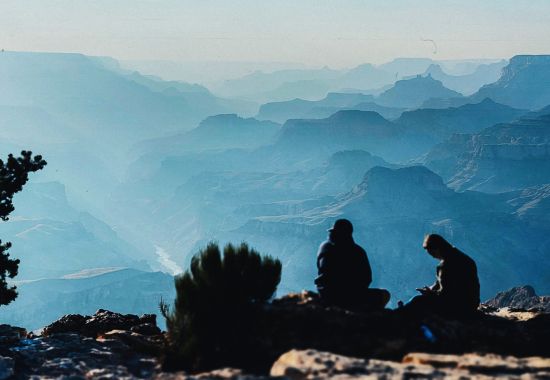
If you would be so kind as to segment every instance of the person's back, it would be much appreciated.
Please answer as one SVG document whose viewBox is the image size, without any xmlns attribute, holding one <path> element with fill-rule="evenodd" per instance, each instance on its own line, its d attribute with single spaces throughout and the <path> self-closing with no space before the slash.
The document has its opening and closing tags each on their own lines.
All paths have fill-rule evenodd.
<svg viewBox="0 0 550 380">
<path fill-rule="evenodd" d="M 318 276 L 315 281 L 317 288 L 322 299 L 327 303 L 353 309 L 357 308 L 376 309 L 383 308 L 389 300 L 389 292 L 377 289 L 369 289 L 372 279 L 371 267 L 365 250 L 355 243 L 352 236 L 353 227 L 348 220 L 340 219 L 335 222 L 334 227 L 329 230 L 329 239 L 321 244 L 317 257 Z"/>
<path fill-rule="evenodd" d="M 472 311 L 478 308 L 480 301 L 480 290 L 479 281 L 477 273 L 477 267 L 474 261 L 468 256 L 453 246 L 444 254 L 444 258 L 438 266 L 437 273 L 441 288 L 440 296 L 444 299 L 449 309 L 454 310 Z"/>
<path fill-rule="evenodd" d="M 371 268 L 365 251 L 359 246 L 352 241 L 337 243 L 327 240 L 320 246 L 317 258 L 317 263 L 319 274 L 315 282 L 320 293 L 330 298 L 355 298 L 363 291 L 368 288 L 371 282 Z"/>
<path fill-rule="evenodd" d="M 432 257 L 440 260 L 437 270 L 437 280 L 432 286 L 416 289 L 421 293 L 404 306 L 405 310 L 421 313 L 430 312 L 437 312 L 452 316 L 461 316 L 473 313 L 480 304 L 480 288 L 476 265 L 473 259 L 454 247 L 438 234 L 426 235 L 423 246 Z"/>
</svg>

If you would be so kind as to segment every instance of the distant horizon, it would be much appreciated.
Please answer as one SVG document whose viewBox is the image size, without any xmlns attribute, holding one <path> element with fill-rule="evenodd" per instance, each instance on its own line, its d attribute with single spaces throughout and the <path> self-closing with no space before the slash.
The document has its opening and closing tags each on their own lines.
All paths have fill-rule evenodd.
<svg viewBox="0 0 550 380">
<path fill-rule="evenodd" d="M 205 2 L 186 0 L 157 2 L 142 0 L 95 1 L 73 0 L 58 0 L 53 4 L 37 0 L 24 1 L 7 0 L 0 2 L 0 49 L 15 51 L 74 52 L 92 56 L 111 56 L 123 61 L 155 59 L 180 62 L 300 62 L 310 66 L 350 67 L 363 61 L 378 64 L 397 56 L 424 57 L 441 60 L 504 57 L 525 53 L 540 54 L 547 51 L 550 38 L 550 2 L 542 0 L 488 0 L 481 3 L 473 0 L 453 1 L 365 0 L 319 1 L 314 0 L 265 2 L 238 0 L 231 2 L 216 0 Z"/>
<path fill-rule="evenodd" d="M 54 54 L 81 55 L 92 58 L 105 59 L 114 59 L 122 69 L 139 72 L 145 75 L 154 75 L 166 80 L 173 80 L 203 84 L 209 86 L 222 81 L 240 78 L 257 72 L 268 74 L 285 70 L 321 70 L 326 69 L 336 71 L 345 71 L 369 64 L 378 67 L 400 60 L 430 60 L 437 63 L 441 63 L 443 71 L 452 75 L 463 75 L 465 72 L 455 72 L 450 68 L 455 64 L 465 63 L 484 64 L 496 63 L 502 61 L 508 61 L 513 57 L 489 58 L 440 59 L 436 57 L 416 57 L 396 56 L 387 61 L 377 63 L 365 61 L 359 62 L 350 66 L 340 67 L 334 67 L 327 64 L 323 65 L 309 65 L 303 62 L 261 61 L 179 61 L 156 59 L 144 59 L 128 60 L 115 56 L 111 56 L 104 54 L 92 55 L 76 51 L 24 51 L 2 50 L 3 53 L 27 54 Z"/>
<path fill-rule="evenodd" d="M 424 59 L 440 62 L 497 62 L 503 60 L 508 60 L 515 56 L 522 55 L 550 55 L 550 47 L 547 53 L 518 53 L 510 56 L 494 57 L 481 57 L 447 58 L 431 57 L 427 55 L 423 56 L 405 56 L 397 55 L 381 61 L 358 61 L 345 66 L 333 66 L 329 64 L 308 64 L 308 62 L 276 60 L 211 60 L 207 59 L 203 60 L 181 59 L 141 58 L 129 59 L 118 57 L 120 56 L 105 54 L 92 54 L 82 51 L 42 50 L 19 50 L 1 49 L 5 53 L 22 53 L 45 54 L 67 54 L 82 55 L 95 58 L 111 58 L 121 62 L 165 62 L 181 64 L 189 64 L 212 63 L 221 64 L 225 63 L 230 64 L 268 64 L 291 65 L 298 65 L 310 69 L 318 69 L 327 68 L 337 70 L 342 70 L 349 69 L 366 64 L 371 64 L 374 66 L 380 66 L 401 59 L 405 60 Z"/>
</svg>

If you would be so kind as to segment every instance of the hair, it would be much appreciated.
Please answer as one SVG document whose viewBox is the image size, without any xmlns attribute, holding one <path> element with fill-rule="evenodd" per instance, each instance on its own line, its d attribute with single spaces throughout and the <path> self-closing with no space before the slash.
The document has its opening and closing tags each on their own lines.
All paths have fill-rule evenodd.
<svg viewBox="0 0 550 380">
<path fill-rule="evenodd" d="M 436 234 L 429 234 L 424 237 L 423 247 L 426 249 L 433 248 L 438 249 L 444 251 L 449 249 L 452 248 L 452 245 L 440 235 Z"/>
</svg>

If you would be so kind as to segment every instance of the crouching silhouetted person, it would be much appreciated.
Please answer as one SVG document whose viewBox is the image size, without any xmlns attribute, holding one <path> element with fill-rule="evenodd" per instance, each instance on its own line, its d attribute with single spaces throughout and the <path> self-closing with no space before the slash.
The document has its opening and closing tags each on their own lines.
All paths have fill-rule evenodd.
<svg viewBox="0 0 550 380">
<path fill-rule="evenodd" d="M 319 249 L 317 260 L 318 276 L 315 281 L 319 293 L 323 302 L 327 304 L 339 306 L 347 309 L 364 311 L 371 310 L 382 310 L 390 299 L 390 294 L 387 290 L 379 289 L 369 289 L 372 279 L 371 267 L 365 250 L 355 243 L 352 236 L 353 230 L 352 222 L 345 219 L 340 219 L 335 222 L 333 227 L 328 230 L 329 234 L 328 240 L 322 243 Z"/>
<path fill-rule="evenodd" d="M 480 288 L 475 261 L 468 256 L 447 242 L 442 236 L 436 234 L 426 235 L 423 245 L 428 254 L 440 261 L 436 271 L 437 279 L 433 286 L 416 289 L 421 293 L 404 306 L 405 310 L 420 313 L 436 313 L 459 317 L 471 314 L 478 308 L 480 301 Z"/>
</svg>

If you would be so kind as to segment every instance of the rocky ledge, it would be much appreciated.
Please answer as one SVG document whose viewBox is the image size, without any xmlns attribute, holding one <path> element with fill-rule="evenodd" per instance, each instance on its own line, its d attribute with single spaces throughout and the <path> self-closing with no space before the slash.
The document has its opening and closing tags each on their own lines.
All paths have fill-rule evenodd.
<svg viewBox="0 0 550 380">
<path fill-rule="evenodd" d="M 386 361 L 374 359 L 361 359 L 312 350 L 292 350 L 282 355 L 274 364 L 271 370 L 271 375 L 293 379 L 328 379 L 332 378 L 347 379 L 402 379 L 421 378 L 446 379 L 453 378 L 460 379 L 505 377 L 509 379 L 532 378 L 547 379 L 550 375 L 550 359 L 538 357 L 518 358 L 501 356 L 492 354 L 486 355 L 476 354 L 450 355 L 419 353 L 409 353 L 399 362 Z"/>
<path fill-rule="evenodd" d="M 75 376 L 79 378 L 149 378 L 158 372 L 158 358 L 164 345 L 164 336 L 156 324 L 156 315 L 137 316 L 133 315 L 124 315 L 104 310 L 98 310 L 93 316 L 67 315 L 43 329 L 42 335 L 37 336 L 20 328 L 0 324 L 0 379 L 59 378 Z"/>
<path fill-rule="evenodd" d="M 163 372 L 160 364 L 165 344 L 165 335 L 158 329 L 154 315 L 123 315 L 100 309 L 93 316 L 67 315 L 43 329 L 42 334 L 37 336 L 20 328 L 0 324 L 0 379 L 49 378 L 94 379 L 117 378 L 190 379 L 205 378 L 266 378 L 275 376 L 294 379 L 351 378 L 398 378 L 409 377 L 458 378 L 506 376 L 510 378 L 550 378 L 550 315 L 538 309 L 524 310 L 483 306 L 477 315 L 467 320 L 450 320 L 435 316 L 413 318 L 398 311 L 386 311 L 374 313 L 355 313 L 340 309 L 323 306 L 315 293 L 304 292 L 285 296 L 267 305 L 256 347 L 264 361 L 242 370 L 228 368 L 201 374 L 171 373 Z M 246 372 L 264 375 L 245 375 Z"/>
</svg>

